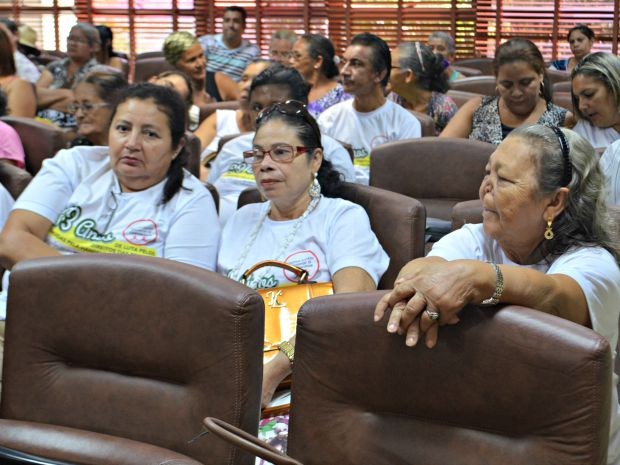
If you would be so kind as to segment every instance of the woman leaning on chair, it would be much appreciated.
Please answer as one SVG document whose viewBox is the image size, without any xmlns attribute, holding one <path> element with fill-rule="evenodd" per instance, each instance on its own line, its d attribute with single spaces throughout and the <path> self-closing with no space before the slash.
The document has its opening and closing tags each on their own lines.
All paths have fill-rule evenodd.
<svg viewBox="0 0 620 465">
<path fill-rule="evenodd" d="M 18 77 L 16 73 L 16 67 L 14 59 L 14 52 L 10 31 L 2 24 L 0 24 L 0 88 L 6 95 L 8 109 L 6 114 L 12 116 L 35 117 L 37 103 L 33 85 L 29 82 Z"/>
<path fill-rule="evenodd" d="M 604 199 L 605 183 L 595 151 L 587 141 L 573 131 L 539 125 L 516 128 L 491 156 L 480 191 L 483 208 L 483 224 L 467 225 L 438 241 L 427 257 L 412 261 L 402 269 L 393 291 L 381 299 L 374 317 L 379 321 L 388 307 L 392 309 L 387 326 L 389 332 L 405 334 L 406 345 L 414 346 L 424 336 L 428 347 L 437 344 L 439 326 L 459 323 L 458 312 L 467 304 L 514 304 L 534 308 L 591 328 L 607 338 L 614 353 L 618 340 L 618 323 L 620 311 L 620 277 L 618 247 L 610 238 L 611 224 Z M 617 391 L 618 376 L 613 374 L 611 429 L 608 464 L 620 464 L 620 414 Z"/>
<path fill-rule="evenodd" d="M 284 261 L 308 270 L 312 282 L 333 282 L 334 293 L 376 289 L 377 284 L 388 265 L 388 258 L 371 229 L 368 217 L 362 208 L 348 201 L 335 197 L 340 182 L 340 174 L 332 170 L 331 163 L 324 160 L 319 127 L 302 104 L 295 100 L 266 107 L 257 117 L 257 128 L 252 150 L 244 153 L 245 163 L 251 164 L 259 191 L 269 202 L 248 205 L 237 211 L 225 225 L 218 260 L 218 271 L 237 281 L 251 265 L 266 259 Z M 280 352 L 273 360 L 265 365 L 263 384 L 263 405 L 269 402 L 277 385 L 291 372 L 289 359 Z M 252 288 L 269 288 L 292 283 L 282 269 L 270 267 L 256 272 L 247 283 Z"/>
<path fill-rule="evenodd" d="M 535 44 L 528 40 L 520 38 L 512 38 L 497 48 L 494 60 L 494 68 L 498 95 L 472 98 L 458 111 L 442 132 L 440 137 L 457 137 L 474 139 L 498 145 L 514 128 L 527 124 L 535 123 L 562 126 L 571 115 L 566 110 L 551 103 L 551 87 L 545 72 L 545 64 L 542 56 Z"/>
</svg>

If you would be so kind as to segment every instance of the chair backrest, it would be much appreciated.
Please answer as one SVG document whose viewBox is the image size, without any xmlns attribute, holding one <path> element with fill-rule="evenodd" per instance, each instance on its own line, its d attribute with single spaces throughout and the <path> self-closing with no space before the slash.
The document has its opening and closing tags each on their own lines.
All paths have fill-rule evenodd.
<svg viewBox="0 0 620 465">
<path fill-rule="evenodd" d="M 0 183 L 4 186 L 14 199 L 17 199 L 32 179 L 32 175 L 26 171 L 19 168 L 9 163 L 0 163 Z"/>
<path fill-rule="evenodd" d="M 565 92 L 570 94 L 572 90 L 572 83 L 569 79 L 569 81 L 559 81 L 554 83 L 553 86 L 553 93 L 560 92 Z"/>
<path fill-rule="evenodd" d="M 157 57 L 163 57 L 164 55 L 162 50 L 157 50 L 155 51 L 143 52 L 136 55 L 136 60 L 141 59 Z"/>
<path fill-rule="evenodd" d="M 201 145 L 200 140 L 194 134 L 190 132 L 185 132 L 188 156 L 186 168 L 189 172 L 198 178 L 200 178 L 200 167 Z"/>
<path fill-rule="evenodd" d="M 369 216 L 371 227 L 383 248 L 390 258 L 390 263 L 377 288 L 382 289 L 392 288 L 397 275 L 404 265 L 412 259 L 424 256 L 424 240 L 426 217 L 424 206 L 416 200 L 385 190 L 353 183 L 344 182 L 338 196 L 357 204 L 363 207 Z M 241 192 L 238 202 L 239 208 L 247 204 L 262 201 L 259 191 L 253 188 Z"/>
<path fill-rule="evenodd" d="M 452 66 L 452 69 L 457 71 L 467 77 L 478 76 L 483 75 L 482 71 L 479 69 L 471 67 L 463 66 L 455 65 L 457 66 Z"/>
<path fill-rule="evenodd" d="M 153 57 L 140 58 L 136 59 L 134 70 L 134 81 L 135 83 L 148 81 L 148 79 L 161 73 L 162 72 L 175 69 L 174 67 L 167 62 L 163 56 L 151 56 Z"/>
<path fill-rule="evenodd" d="M 458 202 L 478 198 L 479 187 L 484 176 L 485 167 L 490 155 L 497 148 L 492 144 L 468 139 L 425 137 L 425 138 L 393 142 L 374 148 L 371 154 L 370 185 L 395 192 L 418 199 L 425 205 L 427 217 L 450 220 L 453 206 Z"/>
<path fill-rule="evenodd" d="M 219 193 L 214 185 L 210 184 L 212 183 L 205 182 L 204 184 L 206 189 L 211 193 L 213 199 L 215 204 L 216 212 L 219 213 Z"/>
<path fill-rule="evenodd" d="M 4 369 L 0 418 L 49 424 L 106 434 L 160 446 L 192 457 L 204 464 L 253 464 L 252 457 L 239 455 L 227 446 L 204 441 L 187 442 L 200 432 L 205 414 L 225 417 L 245 430 L 256 434 L 259 417 L 264 319 L 263 300 L 254 291 L 222 276 L 196 267 L 164 259 L 117 255 L 82 254 L 26 261 L 18 264 L 11 273 L 11 295 L 8 302 Z"/>
<path fill-rule="evenodd" d="M 465 104 L 465 103 L 473 98 L 482 96 L 482 94 L 471 92 L 451 89 L 447 91 L 447 95 L 453 99 L 453 100 L 459 108 Z"/>
<path fill-rule="evenodd" d="M 491 96 L 496 94 L 496 82 L 494 76 L 482 75 L 484 76 L 479 76 L 469 77 L 455 81 L 450 84 L 451 89 L 476 93 Z"/>
<path fill-rule="evenodd" d="M 573 112 L 573 104 L 570 92 L 553 92 L 553 103 L 572 112 Z"/>
<path fill-rule="evenodd" d="M 493 62 L 493 58 L 475 58 L 456 60 L 451 64 L 458 67 L 462 66 L 466 67 L 480 70 L 483 75 L 494 75 Z"/>
<path fill-rule="evenodd" d="M 14 128 L 21 139 L 25 154 L 25 158 L 26 170 L 34 176 L 40 169 L 44 159 L 53 157 L 57 151 L 66 147 L 66 133 L 61 129 L 53 125 L 40 122 L 30 118 L 10 116 L 5 116 L 0 119 Z"/>
<path fill-rule="evenodd" d="M 409 110 L 416 118 L 420 122 L 421 128 L 421 137 L 431 137 L 435 136 L 435 126 L 434 121 L 432 117 L 424 113 L 419 112 L 414 110 Z"/>
<path fill-rule="evenodd" d="M 570 82 L 571 80 L 570 76 L 571 76 L 569 72 L 550 69 L 547 69 L 546 72 L 547 75 L 551 84 L 553 85 L 560 82 Z"/>
<path fill-rule="evenodd" d="M 591 330 L 560 318 L 522 307 L 507 307 L 497 310 L 468 307 L 462 311 L 458 325 L 440 327 L 438 345 L 434 349 L 406 347 L 402 336 L 387 334 L 386 319 L 373 324 L 373 310 L 382 292 L 322 297 L 310 300 L 301 309 L 298 320 L 288 445 L 287 454 L 306 465 L 371 463 L 376 465 L 435 464 L 470 465 L 488 464 L 521 465 L 529 464 L 604 465 L 606 461 L 611 403 L 611 355 L 608 341 Z"/>
</svg>

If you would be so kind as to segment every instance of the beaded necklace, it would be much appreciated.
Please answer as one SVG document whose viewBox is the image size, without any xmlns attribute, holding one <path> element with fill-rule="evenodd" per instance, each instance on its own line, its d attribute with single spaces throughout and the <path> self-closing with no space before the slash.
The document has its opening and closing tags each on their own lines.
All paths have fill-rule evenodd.
<svg viewBox="0 0 620 465">
<path fill-rule="evenodd" d="M 239 281 L 243 273 L 240 270 L 253 246 L 262 227 L 271 210 L 271 203 L 270 201 L 265 213 L 257 224 L 252 232 L 248 241 L 238 261 L 228 275 L 232 279 Z M 277 261 L 282 261 L 287 250 L 296 236 L 303 223 L 308 216 L 316 207 L 321 199 L 320 195 L 313 198 L 304 212 L 296 221 L 293 225 L 290 232 L 285 238 L 280 247 L 275 259 Z M 264 278 L 270 268 L 268 266 L 265 271 L 261 276 L 258 282 Z"/>
</svg>

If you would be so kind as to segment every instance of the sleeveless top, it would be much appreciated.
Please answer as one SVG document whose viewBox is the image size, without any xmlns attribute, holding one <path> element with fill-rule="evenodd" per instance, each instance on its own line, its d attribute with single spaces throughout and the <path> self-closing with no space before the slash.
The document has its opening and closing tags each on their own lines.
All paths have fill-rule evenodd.
<svg viewBox="0 0 620 465">
<path fill-rule="evenodd" d="M 220 102 L 222 101 L 222 98 L 217 87 L 215 76 L 215 72 L 211 71 L 207 71 L 206 74 L 205 85 L 205 89 L 208 95 L 212 97 L 215 101 Z"/>
<path fill-rule="evenodd" d="M 473 139 L 494 144 L 499 145 L 505 136 L 513 129 L 502 125 L 499 113 L 499 97 L 495 96 L 484 96 L 479 107 L 474 111 L 472 125 L 472 130 L 468 139 Z M 563 126 L 567 110 L 557 106 L 552 103 L 547 103 L 547 108 L 536 123 L 541 124 L 555 126 Z"/>
</svg>

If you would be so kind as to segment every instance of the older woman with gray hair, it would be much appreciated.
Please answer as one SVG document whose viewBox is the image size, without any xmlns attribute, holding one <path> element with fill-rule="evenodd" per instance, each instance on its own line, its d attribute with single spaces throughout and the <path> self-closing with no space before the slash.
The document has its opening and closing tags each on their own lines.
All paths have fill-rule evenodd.
<svg viewBox="0 0 620 465">
<path fill-rule="evenodd" d="M 604 178 L 594 150 L 586 140 L 571 130 L 538 125 L 515 128 L 491 156 L 479 191 L 483 206 L 483 224 L 465 226 L 439 240 L 427 257 L 414 260 L 403 268 L 393 290 L 382 298 L 375 311 L 375 321 L 380 320 L 388 308 L 392 308 L 387 325 L 388 332 L 404 334 L 407 346 L 415 346 L 423 336 L 428 347 L 434 347 L 437 342 L 439 326 L 459 323 L 458 313 L 466 304 L 493 305 L 508 303 L 534 308 L 591 328 L 607 338 L 614 352 L 618 341 L 618 322 L 620 314 L 620 273 L 617 248 L 610 238 L 610 224 L 604 199 Z M 613 374 L 612 408 L 608 463 L 620 463 L 620 422 L 617 390 L 618 376 Z"/>
<path fill-rule="evenodd" d="M 439 54 L 443 57 L 444 61 L 445 73 L 450 83 L 451 82 L 467 77 L 451 67 L 451 65 L 455 58 L 456 52 L 455 40 L 449 33 L 441 31 L 435 31 L 428 37 L 428 45 L 434 53 Z"/>
<path fill-rule="evenodd" d="M 49 120 L 63 127 L 70 127 L 75 126 L 75 119 L 68 111 L 68 107 L 73 101 L 72 87 L 76 84 L 98 64 L 97 60 L 94 58 L 100 47 L 100 38 L 98 30 L 92 25 L 87 23 L 77 23 L 70 31 L 67 41 L 67 57 L 50 63 L 42 73 L 36 85 L 37 89 L 37 105 L 40 110 L 38 116 Z"/>
</svg>

